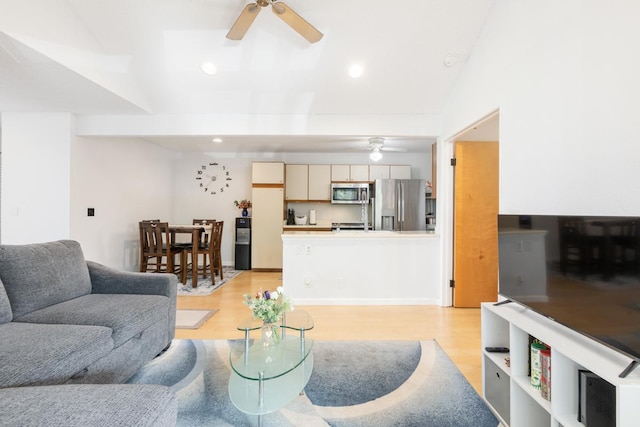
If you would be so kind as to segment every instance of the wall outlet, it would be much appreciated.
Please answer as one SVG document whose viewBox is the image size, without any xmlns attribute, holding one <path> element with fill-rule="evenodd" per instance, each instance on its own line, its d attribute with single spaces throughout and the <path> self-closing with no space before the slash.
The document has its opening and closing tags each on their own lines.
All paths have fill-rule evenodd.
<svg viewBox="0 0 640 427">
<path fill-rule="evenodd" d="M 309 244 L 308 243 L 305 247 L 305 251 L 306 255 L 310 255 L 311 253 L 311 245 Z"/>
<path fill-rule="evenodd" d="M 304 278 L 304 282 L 306 286 L 306 287 L 310 287 L 311 285 L 311 278 L 307 277 Z"/>
</svg>

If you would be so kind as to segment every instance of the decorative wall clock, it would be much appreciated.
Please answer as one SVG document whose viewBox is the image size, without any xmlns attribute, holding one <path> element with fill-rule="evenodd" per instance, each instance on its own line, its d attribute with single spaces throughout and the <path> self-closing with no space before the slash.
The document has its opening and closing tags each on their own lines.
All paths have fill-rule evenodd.
<svg viewBox="0 0 640 427">
<path fill-rule="evenodd" d="M 211 162 L 203 165 L 197 170 L 195 179 L 198 184 L 200 189 L 209 194 L 214 195 L 224 192 L 229 187 L 232 180 L 226 166 L 221 165 L 217 162 Z"/>
</svg>

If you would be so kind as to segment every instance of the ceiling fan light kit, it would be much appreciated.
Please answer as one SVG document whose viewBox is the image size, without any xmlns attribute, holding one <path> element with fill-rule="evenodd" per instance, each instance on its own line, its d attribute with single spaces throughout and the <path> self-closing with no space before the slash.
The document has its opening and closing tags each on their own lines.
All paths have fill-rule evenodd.
<svg viewBox="0 0 640 427">
<path fill-rule="evenodd" d="M 257 0 L 256 3 L 249 3 L 243 10 L 230 29 L 226 36 L 230 40 L 241 40 L 244 36 L 262 8 L 271 4 L 272 8 L 272 12 L 290 26 L 294 30 L 308 41 L 314 43 L 320 40 L 324 35 L 283 2 L 272 0 Z"/>
<path fill-rule="evenodd" d="M 369 143 L 368 149 L 372 150 L 369 156 L 372 161 L 378 161 L 382 159 L 382 151 L 406 152 L 406 149 L 402 148 L 398 148 L 386 147 L 384 145 L 385 138 L 381 137 L 372 137 L 368 139 Z"/>
<path fill-rule="evenodd" d="M 377 148 L 373 148 L 373 149 L 369 156 L 372 161 L 378 161 L 382 159 L 382 153 L 381 153 L 379 148 L 375 147 Z"/>
</svg>

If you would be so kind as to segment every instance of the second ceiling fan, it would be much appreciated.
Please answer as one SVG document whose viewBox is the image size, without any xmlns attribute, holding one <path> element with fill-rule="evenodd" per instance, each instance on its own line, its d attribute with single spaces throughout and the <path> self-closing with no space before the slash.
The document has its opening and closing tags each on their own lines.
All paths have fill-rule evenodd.
<svg viewBox="0 0 640 427">
<path fill-rule="evenodd" d="M 320 40 L 324 35 L 284 3 L 280 1 L 270 0 L 256 0 L 256 2 L 246 5 L 241 13 L 230 29 L 226 36 L 230 40 L 241 40 L 244 36 L 262 8 L 271 5 L 273 13 L 281 19 L 308 41 L 314 43 Z"/>
</svg>

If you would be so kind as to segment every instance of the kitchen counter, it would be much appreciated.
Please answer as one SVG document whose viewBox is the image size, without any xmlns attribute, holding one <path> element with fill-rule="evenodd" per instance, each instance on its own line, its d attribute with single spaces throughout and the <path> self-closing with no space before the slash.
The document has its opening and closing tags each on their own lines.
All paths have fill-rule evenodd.
<svg viewBox="0 0 640 427">
<path fill-rule="evenodd" d="M 282 229 L 286 232 L 314 231 L 323 232 L 331 231 L 331 224 L 317 224 L 315 225 L 284 225 Z"/>
<path fill-rule="evenodd" d="M 356 238 L 361 239 L 384 238 L 429 238 L 440 237 L 433 230 L 421 231 L 395 231 L 373 230 L 366 232 L 362 230 L 354 231 L 347 230 L 335 231 L 324 231 L 302 230 L 286 229 L 282 239 L 311 238 L 352 239 Z"/>
<path fill-rule="evenodd" d="M 432 231 L 412 231 L 404 232 L 382 231 L 341 231 L 337 232 L 303 231 L 288 231 L 282 234 L 283 248 L 283 285 L 296 305 L 438 305 L 442 304 L 441 251 L 440 235 Z"/>
</svg>

